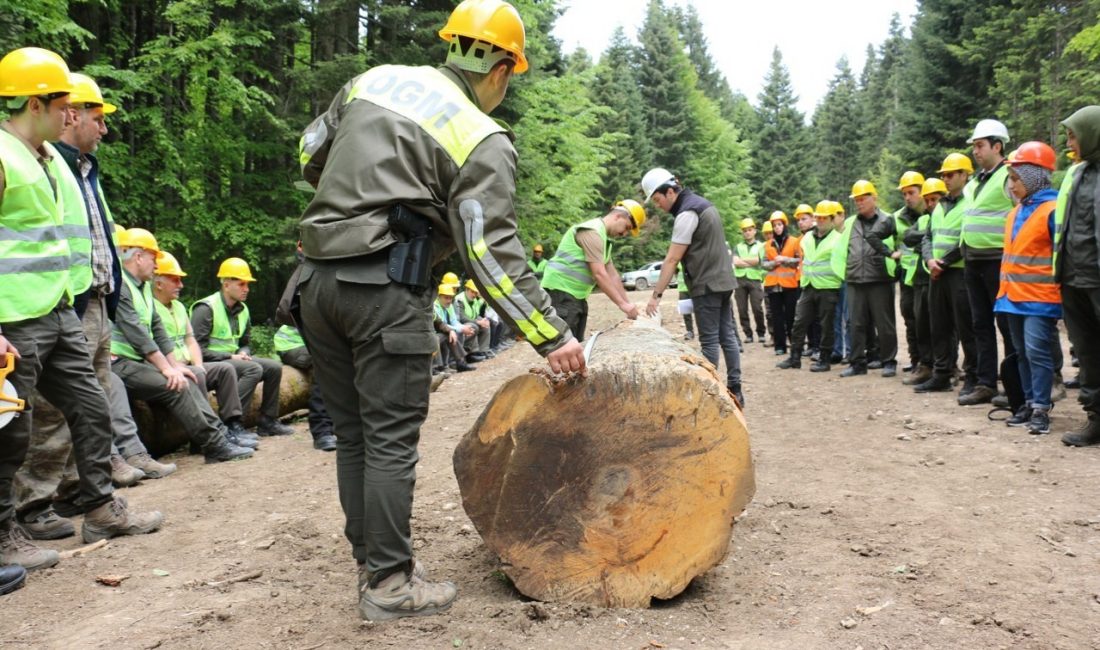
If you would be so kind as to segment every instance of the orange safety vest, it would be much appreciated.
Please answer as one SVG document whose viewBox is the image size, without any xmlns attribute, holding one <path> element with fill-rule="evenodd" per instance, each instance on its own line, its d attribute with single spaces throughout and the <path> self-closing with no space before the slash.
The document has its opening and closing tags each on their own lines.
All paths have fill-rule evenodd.
<svg viewBox="0 0 1100 650">
<path fill-rule="evenodd" d="M 1006 297 L 1013 302 L 1033 302 L 1061 304 L 1060 285 L 1055 282 L 1053 270 L 1053 245 L 1048 229 L 1049 216 L 1056 206 L 1056 201 L 1045 201 L 1037 207 L 1022 226 L 1013 241 L 1012 236 L 1013 225 L 1019 206 L 1014 207 L 1005 220 L 1004 244 L 998 298 Z"/>
<path fill-rule="evenodd" d="M 801 265 L 795 268 L 783 266 L 778 266 L 765 277 L 764 287 L 778 285 L 784 288 L 799 288 L 801 273 Z M 789 236 L 781 252 L 777 250 L 774 239 L 768 242 L 765 251 L 767 260 L 772 260 L 781 255 L 785 257 L 801 258 L 800 237 Z"/>
</svg>

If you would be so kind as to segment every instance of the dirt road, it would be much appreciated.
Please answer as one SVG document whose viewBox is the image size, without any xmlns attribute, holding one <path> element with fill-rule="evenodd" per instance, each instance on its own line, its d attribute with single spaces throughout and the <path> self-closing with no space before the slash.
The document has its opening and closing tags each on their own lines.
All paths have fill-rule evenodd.
<svg viewBox="0 0 1100 650">
<path fill-rule="evenodd" d="M 112 541 L 107 547 L 32 575 L 24 589 L 0 600 L 0 646 L 75 648 L 730 648 L 1100 648 L 1100 451 L 1064 448 L 1056 435 L 1037 437 L 986 420 L 986 407 L 958 408 L 951 393 L 919 397 L 897 380 L 871 376 L 851 379 L 776 369 L 773 351 L 755 343 L 743 355 L 747 412 L 757 470 L 758 495 L 737 527 L 727 560 L 675 599 L 644 610 L 612 610 L 528 602 L 509 587 L 463 513 L 451 465 L 451 451 L 499 384 L 541 361 L 529 348 L 520 346 L 444 383 L 434 395 L 423 435 L 413 523 L 416 549 L 431 575 L 457 580 L 461 597 L 447 614 L 376 626 L 358 622 L 355 567 L 344 538 L 335 488 L 334 456 L 311 449 L 304 423 L 294 437 L 270 440 L 251 461 L 211 466 L 192 455 L 174 459 L 182 465 L 177 475 L 124 491 L 134 505 L 163 509 L 168 521 L 160 534 Z M 1072 393 L 1053 413 L 1057 434 L 1084 421 Z M 616 321 L 619 312 L 600 296 L 592 296 L 592 330 Z M 670 330 L 683 332 L 672 291 L 662 306 Z M 96 576 L 129 575 L 118 588 L 96 584 Z M 81 545 L 72 539 L 48 544 L 62 551 Z"/>
</svg>

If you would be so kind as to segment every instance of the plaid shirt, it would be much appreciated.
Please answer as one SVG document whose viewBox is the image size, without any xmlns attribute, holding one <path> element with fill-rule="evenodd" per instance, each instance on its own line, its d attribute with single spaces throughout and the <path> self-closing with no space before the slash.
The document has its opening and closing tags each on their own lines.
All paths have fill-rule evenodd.
<svg viewBox="0 0 1100 650">
<path fill-rule="evenodd" d="M 87 209 L 92 242 L 92 264 L 93 276 L 92 287 L 107 295 L 114 291 L 112 269 L 111 239 L 105 229 L 96 190 L 91 182 L 90 175 L 93 169 L 93 164 L 87 156 L 81 155 L 78 161 L 81 185 Z"/>
</svg>

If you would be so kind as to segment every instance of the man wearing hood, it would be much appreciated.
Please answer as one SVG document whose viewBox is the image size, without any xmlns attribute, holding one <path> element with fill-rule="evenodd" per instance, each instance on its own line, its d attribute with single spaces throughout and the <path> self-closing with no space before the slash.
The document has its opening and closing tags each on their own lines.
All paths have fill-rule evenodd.
<svg viewBox="0 0 1100 650">
<path fill-rule="evenodd" d="M 1100 203 L 1100 106 L 1092 105 L 1079 110 L 1062 122 L 1067 130 L 1067 143 L 1079 162 L 1070 168 L 1063 179 L 1055 211 L 1054 271 L 1056 280 L 1061 283 L 1064 316 L 1070 340 L 1079 358 L 1081 387 L 1078 399 L 1089 417 L 1081 429 L 1063 436 L 1062 441 L 1069 446 L 1090 446 L 1100 444 L 1100 340 L 1093 336 L 1100 326 Z"/>
</svg>

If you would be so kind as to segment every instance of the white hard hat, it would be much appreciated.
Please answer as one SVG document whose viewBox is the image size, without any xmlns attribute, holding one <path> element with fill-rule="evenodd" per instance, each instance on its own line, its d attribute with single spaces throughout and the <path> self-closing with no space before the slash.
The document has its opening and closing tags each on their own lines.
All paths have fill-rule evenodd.
<svg viewBox="0 0 1100 650">
<path fill-rule="evenodd" d="M 653 168 L 646 173 L 643 178 L 641 183 L 642 189 L 646 196 L 646 202 L 650 199 L 653 193 L 661 186 L 675 181 L 675 177 L 667 170 L 663 168 Z"/>
<path fill-rule="evenodd" d="M 975 140 L 985 138 L 995 138 L 1000 140 L 1004 143 L 1009 143 L 1009 136 L 1007 128 L 1002 122 L 994 119 L 983 119 L 978 122 L 971 137 L 967 140 L 967 144 L 972 144 Z"/>
</svg>

